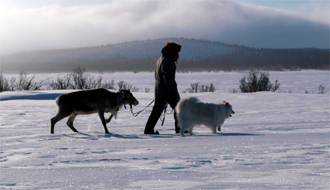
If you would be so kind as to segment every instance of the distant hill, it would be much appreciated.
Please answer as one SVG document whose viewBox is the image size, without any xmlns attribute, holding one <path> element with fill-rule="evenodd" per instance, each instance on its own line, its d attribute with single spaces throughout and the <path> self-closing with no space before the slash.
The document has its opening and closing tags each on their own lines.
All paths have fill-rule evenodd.
<svg viewBox="0 0 330 190">
<path fill-rule="evenodd" d="M 93 47 L 89 47 L 69 49 L 42 50 L 16 53 L 13 54 L 1 55 L 1 70 L 3 73 L 24 71 L 31 72 L 65 72 L 70 71 L 79 66 L 84 68 L 88 71 L 153 71 L 155 63 L 159 57 L 162 47 L 168 42 L 175 42 L 182 45 L 182 49 L 180 55 L 178 70 L 185 71 L 240 70 L 253 68 L 266 70 L 301 69 L 325 69 L 329 70 L 329 49 L 264 49 L 260 49 L 203 40 L 188 39 L 182 38 L 167 38 L 154 40 L 126 42 L 118 44 L 112 44 Z"/>
</svg>

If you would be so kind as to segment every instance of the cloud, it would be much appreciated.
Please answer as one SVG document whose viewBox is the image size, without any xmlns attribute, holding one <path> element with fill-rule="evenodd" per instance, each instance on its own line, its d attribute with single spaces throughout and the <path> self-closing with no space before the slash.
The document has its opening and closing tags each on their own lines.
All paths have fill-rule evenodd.
<svg viewBox="0 0 330 190">
<path fill-rule="evenodd" d="M 51 5 L 33 8 L 0 7 L 0 27 L 1 53 L 4 54 L 12 52 L 39 49 L 68 48 L 102 45 L 112 43 L 119 43 L 124 41 L 154 39 L 166 37 L 181 37 L 222 41 L 228 43 L 257 47 L 288 48 L 306 47 L 329 48 L 329 17 L 323 17 L 328 14 L 329 7 L 322 8 L 317 6 L 312 9 L 308 7 L 302 7 L 297 11 L 288 11 L 263 7 L 245 3 L 224 1 L 121 1 L 117 0 L 106 3 L 75 6 Z"/>
</svg>

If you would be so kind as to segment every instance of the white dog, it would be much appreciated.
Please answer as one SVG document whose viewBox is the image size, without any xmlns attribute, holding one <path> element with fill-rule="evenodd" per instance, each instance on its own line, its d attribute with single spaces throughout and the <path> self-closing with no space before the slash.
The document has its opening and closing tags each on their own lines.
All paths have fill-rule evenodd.
<svg viewBox="0 0 330 190">
<path fill-rule="evenodd" d="M 221 126 L 227 118 L 231 117 L 231 113 L 232 114 L 236 113 L 232 110 L 232 106 L 229 103 L 224 101 L 222 104 L 218 104 L 206 103 L 200 102 L 197 98 L 191 97 L 192 98 L 187 98 L 180 100 L 175 109 L 177 114 L 178 124 L 181 129 L 181 135 L 183 138 L 185 130 L 188 130 L 189 134 L 193 136 L 193 127 L 196 125 L 203 125 L 211 129 L 212 133 L 216 133 L 216 129 L 218 126 L 218 130 L 221 131 Z"/>
</svg>

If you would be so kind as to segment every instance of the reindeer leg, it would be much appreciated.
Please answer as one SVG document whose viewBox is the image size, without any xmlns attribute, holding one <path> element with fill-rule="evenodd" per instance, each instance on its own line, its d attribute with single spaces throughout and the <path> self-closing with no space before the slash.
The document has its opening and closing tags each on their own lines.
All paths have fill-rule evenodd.
<svg viewBox="0 0 330 190">
<path fill-rule="evenodd" d="M 73 132 L 79 132 L 74 128 L 73 123 L 73 122 L 76 116 L 76 114 L 71 114 L 69 118 L 68 119 L 67 124 L 69 127 Z"/>
<path fill-rule="evenodd" d="M 106 123 L 110 123 L 111 119 L 113 118 L 113 114 L 111 114 L 109 118 L 109 119 L 106 120 Z"/>
<path fill-rule="evenodd" d="M 99 111 L 99 116 L 101 120 L 103 126 L 106 134 L 109 134 L 109 132 L 107 128 L 106 123 L 107 123 L 104 117 L 104 111 Z"/>
<path fill-rule="evenodd" d="M 54 128 L 56 123 L 66 117 L 70 115 L 70 113 L 66 112 L 62 111 L 64 110 L 59 110 L 59 111 L 56 116 L 51 119 L 51 126 L 50 133 L 53 134 L 54 134 Z"/>
</svg>

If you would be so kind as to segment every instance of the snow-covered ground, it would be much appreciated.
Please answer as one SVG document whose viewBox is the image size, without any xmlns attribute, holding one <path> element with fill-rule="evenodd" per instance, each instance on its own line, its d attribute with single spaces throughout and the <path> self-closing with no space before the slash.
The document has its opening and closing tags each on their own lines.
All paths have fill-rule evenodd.
<svg viewBox="0 0 330 190">
<path fill-rule="evenodd" d="M 212 93 L 203 93 L 195 94 L 181 93 L 181 97 L 194 96 L 205 102 L 215 102 L 229 101 L 236 113 L 223 124 L 222 133 L 212 134 L 207 128 L 199 127 L 194 128 L 195 135 L 182 138 L 178 134 L 174 134 L 174 118 L 167 114 L 164 126 L 160 126 L 160 121 L 156 127 L 160 134 L 156 136 L 143 135 L 143 129 L 152 108 L 148 108 L 137 117 L 133 117 L 129 110 L 121 110 L 116 121 L 112 120 L 108 127 L 111 134 L 105 134 L 97 114 L 76 117 L 75 126 L 79 133 L 73 133 L 66 125 L 66 118 L 55 125 L 55 134 L 49 134 L 50 119 L 56 114 L 57 110 L 54 99 L 59 95 L 70 91 L 0 92 L 0 189 L 205 189 L 330 189 L 330 132 L 329 71 L 301 71 L 299 72 L 270 72 L 271 81 L 279 80 L 281 93 L 262 92 L 245 94 L 239 93 L 229 93 L 233 88 L 238 89 L 238 81 L 248 72 L 190 73 L 177 73 L 177 80 L 180 92 L 196 81 L 205 84 L 215 83 L 216 91 Z M 96 78 L 100 74 L 105 80 L 126 81 L 139 88 L 139 92 L 133 93 L 140 103 L 133 111 L 142 110 L 153 98 L 153 73 L 108 73 L 94 74 Z M 320 83 L 325 85 L 325 94 L 317 94 Z M 37 75 L 36 78 L 55 77 L 61 74 Z M 144 92 L 146 87 L 151 89 L 149 93 Z"/>
</svg>

